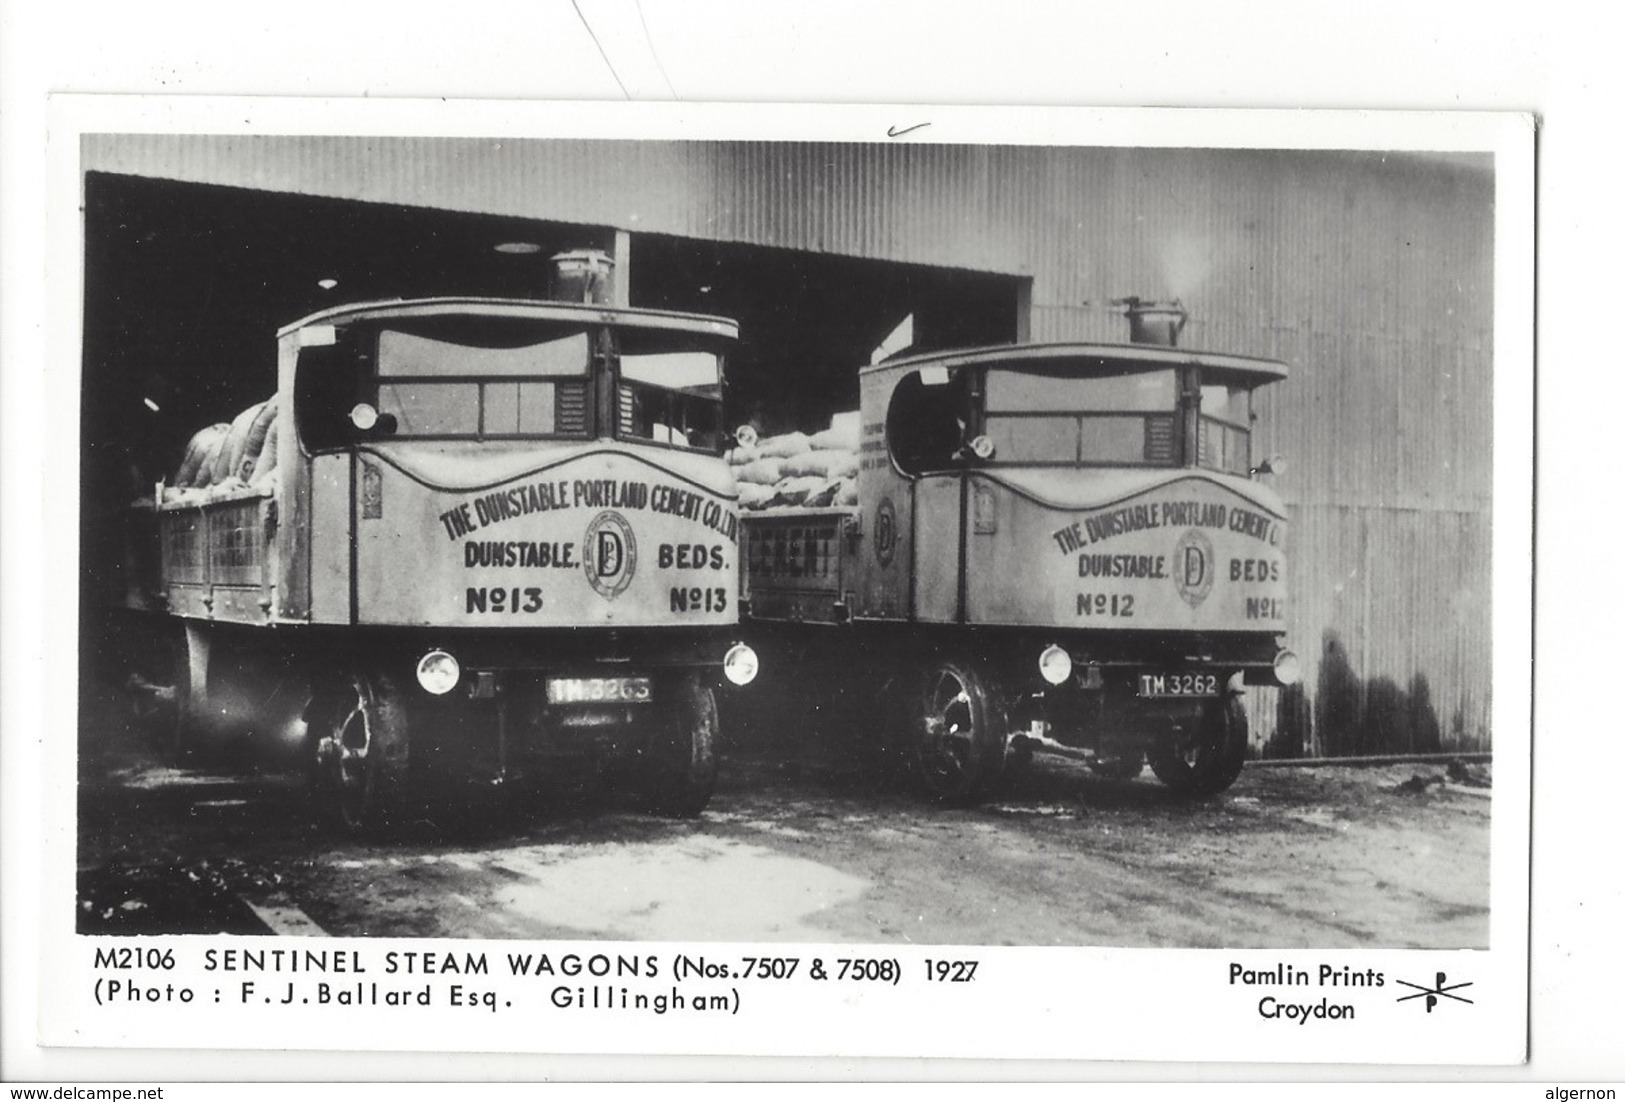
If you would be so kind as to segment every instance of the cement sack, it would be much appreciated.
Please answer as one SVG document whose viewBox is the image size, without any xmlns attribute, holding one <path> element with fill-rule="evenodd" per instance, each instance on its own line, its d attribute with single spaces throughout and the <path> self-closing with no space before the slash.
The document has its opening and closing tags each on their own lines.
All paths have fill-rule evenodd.
<svg viewBox="0 0 1625 1102">
<path fill-rule="evenodd" d="M 730 465 L 737 467 L 744 466 L 760 457 L 760 450 L 756 445 L 737 444 L 725 453 L 725 458 Z"/>
<path fill-rule="evenodd" d="M 734 474 L 737 481 L 743 483 L 750 483 L 765 486 L 773 486 L 784 478 L 783 468 L 784 460 L 780 458 L 761 458 L 735 470 Z"/>
<path fill-rule="evenodd" d="M 228 475 L 225 479 L 210 486 L 207 491 L 209 501 L 221 501 L 250 496 L 258 496 L 258 492 L 254 490 L 244 481 L 235 475 Z"/>
<path fill-rule="evenodd" d="M 737 486 L 739 503 L 742 508 L 754 510 L 764 508 L 774 497 L 774 491 L 771 487 L 749 483 L 741 483 Z"/>
<path fill-rule="evenodd" d="M 788 476 L 815 476 L 827 479 L 856 476 L 858 467 L 857 455 L 852 451 L 834 450 L 814 450 L 789 458 L 785 461 L 783 473 Z"/>
<path fill-rule="evenodd" d="M 809 508 L 823 508 L 832 506 L 838 490 L 838 482 L 826 482 L 815 491 L 808 494 L 804 502 L 805 506 Z"/>
<path fill-rule="evenodd" d="M 208 491 L 204 488 L 170 486 L 165 488 L 163 494 L 163 504 L 167 506 L 172 505 L 186 505 L 195 506 L 204 504 L 208 499 Z"/>
<path fill-rule="evenodd" d="M 173 486 L 184 488 L 196 485 L 205 485 L 209 474 L 212 470 L 213 459 L 218 453 L 219 442 L 229 433 L 230 425 L 226 423 L 219 423 L 198 431 L 189 441 L 184 458 L 173 480 Z M 205 482 L 197 482 L 200 471 L 204 472 Z M 208 467 L 203 466 L 208 459 Z"/>
<path fill-rule="evenodd" d="M 274 486 L 278 460 L 279 421 L 273 417 L 268 427 L 259 455 L 247 477 L 251 485 L 257 488 L 268 488 Z"/>
<path fill-rule="evenodd" d="M 252 408 L 254 416 L 241 442 L 241 449 L 233 453 L 227 473 L 249 482 L 255 469 L 271 426 L 276 422 L 277 408 L 274 399 L 269 399 Z M 231 439 L 236 442 L 235 430 Z"/>
<path fill-rule="evenodd" d="M 229 424 L 224 427 L 228 430 L 213 437 L 207 443 L 201 460 L 191 483 L 192 488 L 207 488 L 213 481 L 213 470 L 220 460 L 220 455 L 227 445 L 229 438 Z"/>
<path fill-rule="evenodd" d="M 240 455 L 245 444 L 254 419 L 258 415 L 260 406 L 256 405 L 244 410 L 236 416 L 230 424 L 225 442 L 217 454 L 212 468 L 208 484 L 213 485 L 221 483 L 235 471 L 234 455 Z"/>
<path fill-rule="evenodd" d="M 829 482 L 816 492 L 809 494 L 804 504 L 808 507 L 824 508 L 828 507 L 841 508 L 854 508 L 857 504 L 856 482 L 851 479 L 840 479 Z"/>
<path fill-rule="evenodd" d="M 827 480 L 812 476 L 800 476 L 783 479 L 775 486 L 772 504 L 796 506 L 805 504 L 809 496 L 816 493 L 826 485 Z"/>
<path fill-rule="evenodd" d="M 783 458 L 800 454 L 810 450 L 809 438 L 805 433 L 793 432 L 762 438 L 757 444 L 759 456 L 763 458 Z"/>
<path fill-rule="evenodd" d="M 844 419 L 838 414 L 833 426 L 810 436 L 811 447 L 815 449 L 857 451 L 859 447 L 859 425 L 856 418 Z"/>
</svg>

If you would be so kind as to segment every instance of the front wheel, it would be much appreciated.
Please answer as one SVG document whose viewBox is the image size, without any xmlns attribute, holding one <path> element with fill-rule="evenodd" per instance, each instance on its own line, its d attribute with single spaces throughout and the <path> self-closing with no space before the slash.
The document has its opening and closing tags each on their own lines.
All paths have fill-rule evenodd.
<svg viewBox="0 0 1625 1102">
<path fill-rule="evenodd" d="M 1231 694 L 1207 706 L 1197 724 L 1149 747 L 1147 756 L 1154 773 L 1162 783 L 1182 795 L 1205 796 L 1225 791 L 1241 773 L 1248 747 L 1248 722 L 1241 696 Z"/>
<path fill-rule="evenodd" d="M 694 818 L 704 809 L 714 790 L 718 769 L 717 745 L 719 722 L 714 691 L 696 674 L 687 674 L 674 684 L 669 715 L 665 715 L 644 756 L 642 784 L 650 809 L 657 814 L 679 818 Z"/>
<path fill-rule="evenodd" d="M 909 699 L 908 742 L 910 761 L 917 780 L 928 795 L 941 802 L 964 804 L 977 800 L 998 774 L 1004 761 L 1005 715 L 986 676 L 969 663 L 955 660 L 932 664 L 923 671 Z"/>
<path fill-rule="evenodd" d="M 308 763 L 312 801 L 317 818 L 323 825 L 347 833 L 375 832 L 398 824 L 407 789 L 408 733 L 404 703 L 394 683 L 388 677 L 356 671 L 319 684 L 306 711 Z"/>
</svg>

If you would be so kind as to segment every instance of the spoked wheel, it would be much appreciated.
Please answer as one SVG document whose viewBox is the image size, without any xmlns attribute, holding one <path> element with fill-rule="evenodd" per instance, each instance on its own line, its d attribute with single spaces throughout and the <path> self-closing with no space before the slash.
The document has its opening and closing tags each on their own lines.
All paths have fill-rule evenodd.
<svg viewBox="0 0 1625 1102">
<path fill-rule="evenodd" d="M 696 674 L 687 674 L 673 684 L 668 702 L 669 709 L 645 753 L 641 781 L 648 805 L 655 814 L 681 818 L 694 818 L 704 809 L 714 790 L 718 769 L 717 745 L 719 725 L 714 691 Z"/>
<path fill-rule="evenodd" d="M 1232 694 L 1212 703 L 1192 729 L 1177 732 L 1173 738 L 1155 743 L 1147 754 L 1154 773 L 1168 787 L 1182 794 L 1194 796 L 1213 795 L 1226 789 L 1240 776 L 1248 746 L 1248 722 L 1244 705 L 1239 695 Z"/>
<path fill-rule="evenodd" d="M 393 683 L 386 677 L 355 672 L 319 685 L 306 712 L 311 791 L 315 813 L 325 826 L 349 833 L 373 832 L 398 824 L 406 793 L 408 742 L 404 707 Z"/>
<path fill-rule="evenodd" d="M 908 727 L 914 774 L 929 796 L 942 802 L 969 803 L 978 798 L 998 773 L 1004 760 L 1004 715 L 985 678 L 966 662 L 948 661 L 927 667 L 918 683 Z"/>
</svg>

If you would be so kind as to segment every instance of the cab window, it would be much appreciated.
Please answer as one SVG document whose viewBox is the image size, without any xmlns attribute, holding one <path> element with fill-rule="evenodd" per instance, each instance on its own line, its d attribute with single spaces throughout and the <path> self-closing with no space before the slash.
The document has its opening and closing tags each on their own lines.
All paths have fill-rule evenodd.
<svg viewBox="0 0 1625 1102">
<path fill-rule="evenodd" d="M 1246 476 L 1250 471 L 1251 390 L 1240 386 L 1206 384 L 1201 386 L 1200 408 L 1197 439 L 1198 465 L 1204 468 Z"/>
<path fill-rule="evenodd" d="M 683 334 L 622 330 L 619 335 L 619 376 L 617 385 L 615 419 L 619 438 L 715 452 L 722 449 L 722 357 L 717 350 Z"/>
<path fill-rule="evenodd" d="M 990 368 L 985 381 L 985 433 L 994 445 L 995 462 L 1034 465 L 1176 465 L 1177 379 L 1172 369 L 1083 377 Z"/>
<path fill-rule="evenodd" d="M 968 372 L 950 375 L 946 368 L 928 368 L 904 376 L 893 391 L 886 418 L 886 435 L 894 462 L 906 474 L 914 475 L 954 467 L 962 458 L 974 420 Z"/>
<path fill-rule="evenodd" d="M 386 329 L 378 334 L 377 354 L 378 412 L 393 415 L 398 425 L 395 435 L 410 438 L 432 437 L 525 438 L 585 435 L 587 378 L 590 362 L 588 334 L 584 331 L 567 332 L 513 344 L 495 345 Z"/>
<path fill-rule="evenodd" d="M 295 414 L 305 449 L 313 452 L 351 445 L 362 438 L 348 418 L 358 402 L 374 406 L 392 439 L 477 439 L 582 438 L 588 432 L 589 331 L 581 326 L 500 323 L 466 318 L 436 319 L 417 325 L 401 324 L 378 330 L 359 326 L 339 331 L 329 343 L 301 349 L 295 379 Z"/>
</svg>

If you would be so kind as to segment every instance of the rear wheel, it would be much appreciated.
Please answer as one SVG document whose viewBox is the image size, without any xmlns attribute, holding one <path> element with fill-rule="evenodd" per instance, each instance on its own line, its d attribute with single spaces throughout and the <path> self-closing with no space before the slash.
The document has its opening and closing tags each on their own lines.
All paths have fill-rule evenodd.
<svg viewBox="0 0 1625 1102">
<path fill-rule="evenodd" d="M 673 685 L 669 714 L 663 719 L 644 757 L 642 784 L 650 809 L 660 815 L 682 818 L 694 818 L 704 809 L 714 790 L 718 769 L 717 744 L 719 724 L 714 690 L 696 674 L 686 674 Z"/>
<path fill-rule="evenodd" d="M 921 673 L 907 702 L 911 708 L 907 718 L 910 759 L 915 777 L 928 795 L 945 803 L 971 803 L 982 795 L 999 772 L 1004 758 L 1005 716 L 986 676 L 969 663 L 954 660 L 931 664 Z"/>
<path fill-rule="evenodd" d="M 409 748 L 405 706 L 395 685 L 386 676 L 356 671 L 319 685 L 306 712 L 311 795 L 316 816 L 325 826 L 348 833 L 370 832 L 398 825 L 406 796 Z"/>
<path fill-rule="evenodd" d="M 1212 795 L 1227 789 L 1240 775 L 1248 748 L 1248 722 L 1244 705 L 1239 695 L 1228 695 L 1209 706 L 1191 729 L 1179 731 L 1171 738 L 1154 743 L 1147 755 L 1155 775 L 1168 787 L 1182 794 L 1194 796 Z"/>
</svg>

